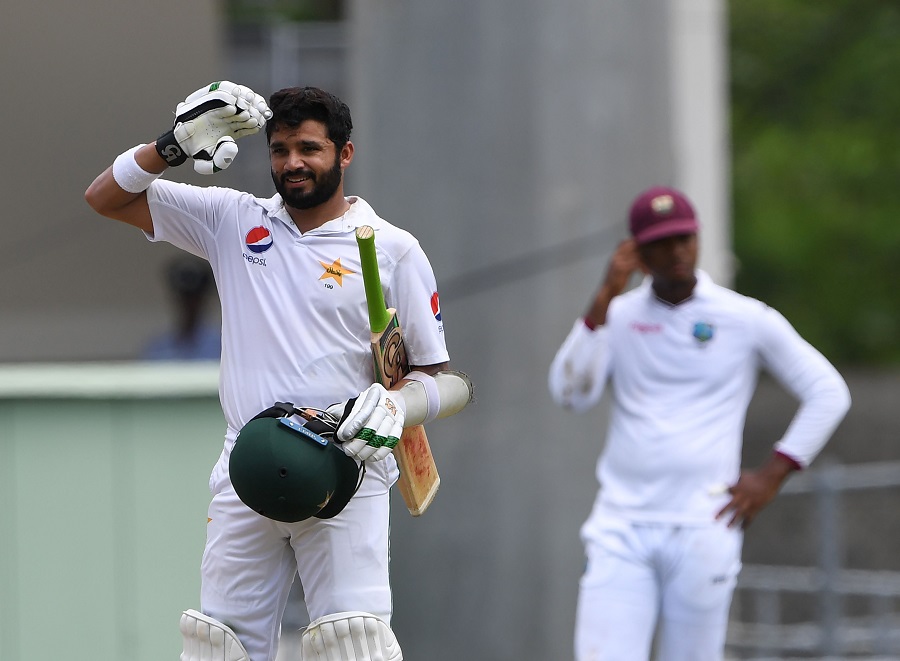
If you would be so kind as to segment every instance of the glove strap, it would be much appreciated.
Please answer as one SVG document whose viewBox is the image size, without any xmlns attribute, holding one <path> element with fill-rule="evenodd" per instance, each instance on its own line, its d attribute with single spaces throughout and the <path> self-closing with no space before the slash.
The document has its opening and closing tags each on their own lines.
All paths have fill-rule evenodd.
<svg viewBox="0 0 900 661">
<path fill-rule="evenodd" d="M 155 144 L 157 153 L 166 161 L 169 167 L 173 167 L 181 165 L 187 160 L 188 156 L 178 143 L 174 135 L 174 130 L 170 130 L 164 133 L 157 139 Z"/>
</svg>

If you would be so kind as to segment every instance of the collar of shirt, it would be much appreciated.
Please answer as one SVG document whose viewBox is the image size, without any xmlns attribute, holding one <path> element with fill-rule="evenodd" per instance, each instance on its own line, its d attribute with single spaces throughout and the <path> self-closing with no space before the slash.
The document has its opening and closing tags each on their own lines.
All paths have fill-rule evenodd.
<svg viewBox="0 0 900 661">
<path fill-rule="evenodd" d="M 349 196 L 345 198 L 351 206 L 342 216 L 328 221 L 317 228 L 310 230 L 304 234 L 336 234 L 354 232 L 357 227 L 368 224 L 377 230 L 381 225 L 381 220 L 367 202 L 358 196 Z M 277 193 L 272 197 L 261 201 L 269 216 L 280 221 L 289 227 L 295 229 L 293 221 L 285 208 L 281 196 Z"/>
<path fill-rule="evenodd" d="M 705 299 L 709 297 L 715 285 L 709 275 L 704 271 L 699 269 L 695 269 L 695 274 L 697 281 L 690 297 L 681 303 Z M 669 307 L 673 306 L 657 298 L 652 289 L 652 276 L 649 275 L 644 277 L 639 287 L 643 291 L 644 295 Z"/>
</svg>

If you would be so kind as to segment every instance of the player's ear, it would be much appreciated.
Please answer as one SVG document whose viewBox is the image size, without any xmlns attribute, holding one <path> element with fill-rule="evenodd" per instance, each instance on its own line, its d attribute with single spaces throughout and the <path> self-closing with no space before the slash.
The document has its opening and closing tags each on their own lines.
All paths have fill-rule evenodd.
<svg viewBox="0 0 900 661">
<path fill-rule="evenodd" d="M 340 159 L 340 163 L 341 169 L 345 168 L 352 162 L 355 151 L 355 147 L 351 141 L 348 141 L 341 149 Z"/>
</svg>

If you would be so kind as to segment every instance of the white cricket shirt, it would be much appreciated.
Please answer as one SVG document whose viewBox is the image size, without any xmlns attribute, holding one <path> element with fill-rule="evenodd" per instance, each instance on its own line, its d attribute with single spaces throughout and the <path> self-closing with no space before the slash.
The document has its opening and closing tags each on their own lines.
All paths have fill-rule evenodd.
<svg viewBox="0 0 900 661">
<path fill-rule="evenodd" d="M 210 261 L 222 306 L 222 352 L 220 374 L 220 398 L 228 428 L 222 460 L 226 460 L 238 431 L 250 418 L 279 401 L 322 408 L 356 395 L 374 382 L 367 309 L 355 229 L 368 224 L 375 229 L 375 243 L 387 306 L 397 308 L 411 365 L 426 365 L 448 361 L 435 278 L 430 264 L 418 241 L 408 232 L 382 220 L 362 198 L 348 197 L 351 207 L 344 215 L 301 235 L 284 208 L 280 195 L 265 199 L 227 188 L 199 187 L 157 179 L 147 191 L 155 231 L 150 240 L 167 242 Z M 392 458 L 368 465 L 368 474 L 381 473 L 387 482 L 396 471 L 396 462 Z"/>
<path fill-rule="evenodd" d="M 712 488 L 735 483 L 739 476 L 745 417 L 761 369 L 766 369 L 802 402 L 797 413 L 775 448 L 805 466 L 818 454 L 849 407 L 849 393 L 842 377 L 820 352 L 804 341 L 780 313 L 760 302 L 713 283 L 707 274 L 697 271 L 698 282 L 691 298 L 673 307 L 654 296 L 649 277 L 638 288 L 612 299 L 605 325 L 591 331 L 580 318 L 557 353 L 549 372 L 549 388 L 557 404 L 582 412 L 598 404 L 608 381 L 612 396 L 612 412 L 605 446 L 598 462 L 597 476 L 601 486 L 597 505 L 636 520 L 707 524 L 727 500 L 727 495 L 710 496 Z"/>
</svg>

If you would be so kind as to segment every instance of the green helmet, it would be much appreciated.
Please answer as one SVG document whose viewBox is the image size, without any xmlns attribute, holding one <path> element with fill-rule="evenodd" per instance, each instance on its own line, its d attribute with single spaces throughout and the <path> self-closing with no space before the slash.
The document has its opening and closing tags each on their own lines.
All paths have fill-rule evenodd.
<svg viewBox="0 0 900 661">
<path fill-rule="evenodd" d="M 339 422 L 324 412 L 313 409 L 295 409 L 292 404 L 279 403 L 255 417 L 241 429 L 230 456 L 229 470 L 232 483 L 239 498 L 254 511 L 273 520 L 292 523 L 314 517 L 325 519 L 335 516 L 345 507 L 358 488 L 365 470 L 357 461 L 347 455 L 330 440 Z M 292 419 L 296 413 L 310 418 L 301 422 Z"/>
</svg>

